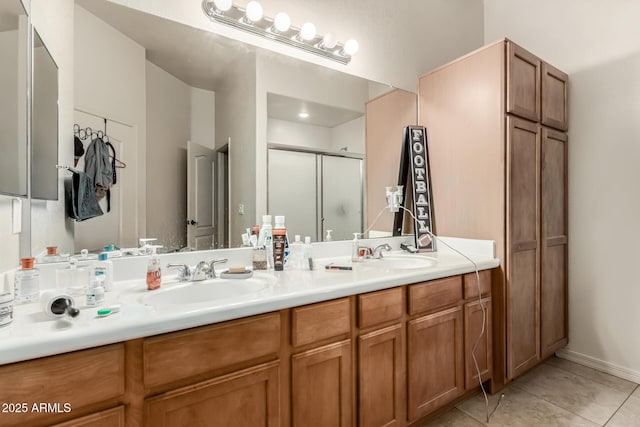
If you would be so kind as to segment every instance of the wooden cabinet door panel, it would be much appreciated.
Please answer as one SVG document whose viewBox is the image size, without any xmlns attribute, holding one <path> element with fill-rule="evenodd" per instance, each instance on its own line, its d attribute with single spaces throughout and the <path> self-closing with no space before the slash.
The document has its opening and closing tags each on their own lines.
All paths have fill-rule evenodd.
<svg viewBox="0 0 640 427">
<path fill-rule="evenodd" d="M 508 377 L 513 379 L 540 361 L 539 298 L 539 235 L 540 231 L 539 210 L 540 206 L 539 191 L 540 138 L 538 125 L 524 120 L 510 117 L 508 121 L 507 160 L 507 269 L 507 303 Z"/>
<path fill-rule="evenodd" d="M 118 406 L 118 407 L 102 411 L 63 423 L 54 425 L 50 427 L 125 427 L 125 406 Z"/>
<path fill-rule="evenodd" d="M 548 126 L 564 131 L 568 129 L 568 113 L 567 109 L 568 89 L 568 75 L 552 66 L 542 61 L 541 72 L 541 100 L 542 104 L 541 113 L 541 120 L 542 124 Z"/>
<path fill-rule="evenodd" d="M 407 379 L 408 383 L 408 417 L 411 422 L 418 419 L 459 396 L 464 391 L 463 316 L 462 306 L 409 321 L 407 325 L 408 359 Z"/>
<path fill-rule="evenodd" d="M 465 304 L 465 315 L 464 319 L 465 325 L 465 386 L 467 390 L 479 386 L 478 377 L 478 373 L 472 357 L 473 346 L 478 342 L 475 353 L 476 362 L 483 382 L 490 378 L 493 370 L 492 327 L 492 298 L 486 298 L 482 300 L 482 308 L 479 300 Z M 483 321 L 483 306 L 485 315 L 484 332 L 482 331 Z M 483 332 L 482 338 L 479 336 Z"/>
<path fill-rule="evenodd" d="M 293 427 L 346 427 L 352 425 L 352 375 L 351 340 L 345 340 L 340 342 L 328 345 L 292 356 L 292 388 L 291 393 L 292 423 Z"/>
<path fill-rule="evenodd" d="M 404 364 L 402 334 L 402 324 L 398 324 L 359 337 L 359 371 L 358 375 L 359 391 L 358 406 L 359 420 L 358 425 L 364 427 L 389 427 L 402 425 L 403 416 L 402 403 L 404 399 Z"/>
<path fill-rule="evenodd" d="M 540 72 L 541 62 L 538 58 L 527 51 L 511 42 L 507 42 L 507 112 L 536 122 L 540 120 Z"/>
<path fill-rule="evenodd" d="M 542 358 L 549 355 L 568 343 L 567 288 L 568 243 L 567 194 L 567 134 L 544 129 L 542 133 L 541 206 L 542 217 L 541 232 L 541 287 L 540 291 L 541 343 Z"/>
<path fill-rule="evenodd" d="M 238 427 L 275 427 L 280 425 L 279 402 L 279 361 L 265 364 L 165 393 L 146 400 L 144 414 L 146 427 L 190 427 L 194 426 L 223 427 L 231 426 Z"/>
</svg>

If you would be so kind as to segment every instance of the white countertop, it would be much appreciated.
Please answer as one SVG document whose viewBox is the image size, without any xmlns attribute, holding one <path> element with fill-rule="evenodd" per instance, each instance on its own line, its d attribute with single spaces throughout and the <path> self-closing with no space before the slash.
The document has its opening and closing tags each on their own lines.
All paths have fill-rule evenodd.
<svg viewBox="0 0 640 427">
<path fill-rule="evenodd" d="M 254 278 L 266 278 L 269 283 L 264 289 L 252 294 L 192 305 L 162 306 L 145 305 L 139 300 L 153 291 L 147 291 L 145 281 L 141 279 L 116 282 L 114 291 L 106 293 L 106 301 L 102 307 L 117 303 L 121 304 L 121 312 L 102 318 L 95 318 L 97 307 L 84 307 L 84 297 L 77 297 L 76 303 L 81 312 L 76 319 L 49 320 L 37 304 L 18 305 L 14 307 L 14 322 L 0 328 L 0 364 L 4 364 L 77 350 L 190 328 L 337 298 L 413 283 L 472 272 L 475 268 L 468 260 L 440 244 L 438 252 L 419 255 L 431 257 L 437 260 L 434 266 L 424 268 L 387 270 L 377 268 L 371 264 L 374 260 L 354 264 L 353 271 L 326 271 L 323 266 L 336 259 L 316 258 L 314 271 L 255 272 Z M 494 268 L 500 264 L 492 255 L 493 242 L 449 239 L 458 249 L 462 250 L 476 263 L 479 270 Z M 351 248 L 348 243 L 339 245 L 334 243 L 324 245 L 334 253 L 342 255 Z M 184 285 L 177 283 L 174 277 L 165 273 L 161 290 Z M 325 256 L 327 251 L 314 246 L 315 252 Z"/>
</svg>

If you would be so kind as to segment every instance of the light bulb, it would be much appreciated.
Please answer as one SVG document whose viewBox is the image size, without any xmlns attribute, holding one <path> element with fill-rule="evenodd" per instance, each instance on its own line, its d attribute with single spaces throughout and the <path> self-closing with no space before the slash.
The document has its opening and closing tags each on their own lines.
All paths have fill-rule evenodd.
<svg viewBox="0 0 640 427">
<path fill-rule="evenodd" d="M 232 4 L 232 0 L 214 0 L 213 2 L 215 6 L 215 9 L 220 12 L 225 12 L 231 9 Z"/>
<path fill-rule="evenodd" d="M 283 12 L 280 12 L 275 15 L 274 22 L 274 26 L 276 30 L 280 32 L 284 32 L 288 31 L 291 25 L 291 21 L 289 15 Z"/>
<path fill-rule="evenodd" d="M 304 40 L 309 41 L 314 39 L 316 35 L 316 28 L 314 24 L 309 22 L 303 24 L 300 30 L 300 37 Z"/>
<path fill-rule="evenodd" d="M 327 32 L 323 38 L 321 45 L 321 48 L 331 49 L 335 48 L 335 47 L 337 43 L 337 39 L 335 35 L 333 33 L 329 32 L 328 34 Z"/>
<path fill-rule="evenodd" d="M 350 39 L 345 42 L 345 44 L 343 50 L 344 54 L 348 56 L 352 56 L 356 54 L 358 52 L 359 48 L 359 43 L 354 39 Z"/>
<path fill-rule="evenodd" d="M 305 119 L 309 117 L 309 113 L 307 112 L 301 112 L 297 115 L 301 118 Z"/>
<path fill-rule="evenodd" d="M 262 19 L 263 15 L 263 9 L 261 5 L 257 1 L 253 0 L 247 4 L 245 13 L 248 20 L 252 22 L 258 22 Z"/>
</svg>

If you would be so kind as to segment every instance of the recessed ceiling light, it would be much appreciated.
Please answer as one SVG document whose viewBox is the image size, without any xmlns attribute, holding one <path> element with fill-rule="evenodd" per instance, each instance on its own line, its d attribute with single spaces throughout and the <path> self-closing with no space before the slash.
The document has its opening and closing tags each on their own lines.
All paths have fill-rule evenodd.
<svg viewBox="0 0 640 427">
<path fill-rule="evenodd" d="M 300 112 L 298 115 L 299 117 L 304 119 L 309 117 L 309 113 L 305 112 Z"/>
</svg>

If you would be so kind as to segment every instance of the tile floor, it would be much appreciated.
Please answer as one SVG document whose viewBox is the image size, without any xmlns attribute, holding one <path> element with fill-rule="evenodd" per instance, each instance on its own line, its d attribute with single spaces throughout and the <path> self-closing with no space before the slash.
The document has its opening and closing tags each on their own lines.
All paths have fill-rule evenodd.
<svg viewBox="0 0 640 427">
<path fill-rule="evenodd" d="M 531 426 L 581 426 L 640 427 L 640 385 L 561 359 L 554 357 L 511 383 L 503 392 L 505 396 L 500 406 L 487 424 L 484 399 L 480 393 L 462 402 L 444 414 L 420 427 L 455 427 L 504 426 L 512 427 Z M 489 408 L 493 409 L 498 401 L 499 395 L 489 396 Z"/>
</svg>

